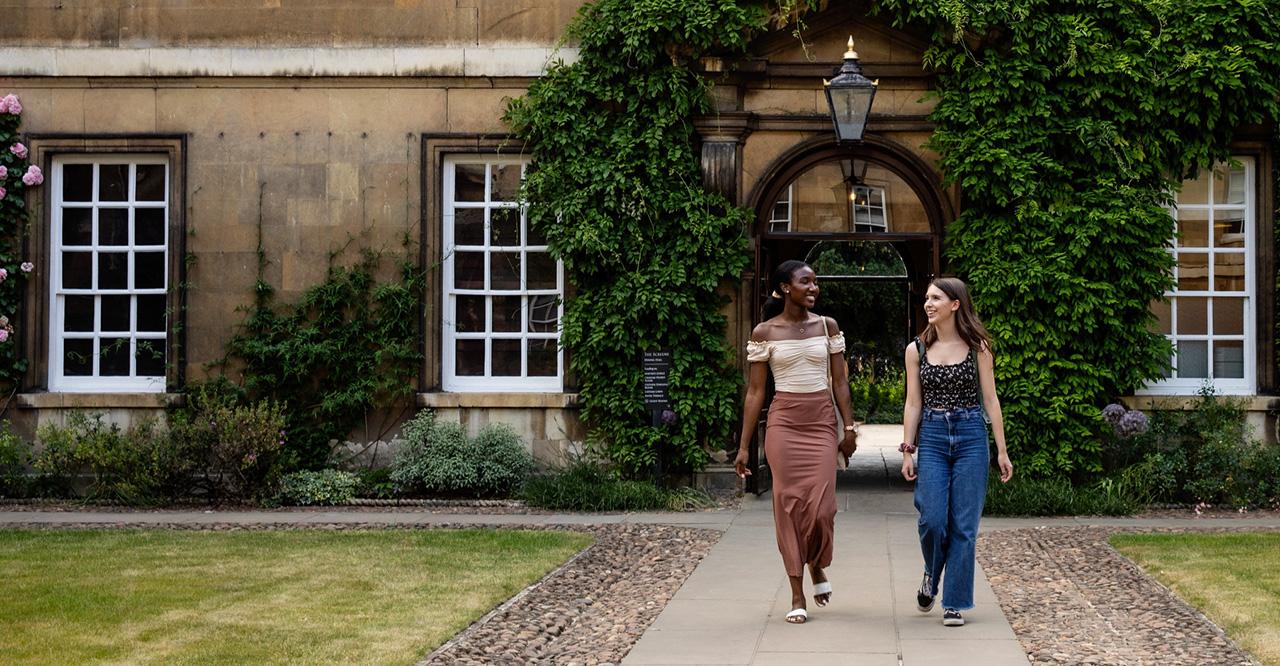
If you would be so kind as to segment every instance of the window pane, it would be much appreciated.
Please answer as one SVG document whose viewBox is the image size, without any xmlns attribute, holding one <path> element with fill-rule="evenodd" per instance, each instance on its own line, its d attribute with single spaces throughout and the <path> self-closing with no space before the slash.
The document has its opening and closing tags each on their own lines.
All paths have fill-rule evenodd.
<svg viewBox="0 0 1280 666">
<path fill-rule="evenodd" d="M 135 244 L 141 246 L 161 246 L 165 244 L 165 211 L 161 208 L 136 208 L 135 213 Z"/>
<path fill-rule="evenodd" d="M 457 164 L 455 171 L 455 201 L 484 201 L 485 171 L 485 164 Z"/>
<path fill-rule="evenodd" d="M 490 288 L 496 290 L 517 290 L 521 288 L 520 252 L 495 252 L 490 255 L 491 266 L 490 281 Z"/>
<path fill-rule="evenodd" d="M 484 253 L 478 252 L 455 252 L 454 261 L 454 284 L 457 289 L 484 289 Z"/>
<path fill-rule="evenodd" d="M 460 332 L 485 332 L 485 308 L 486 296 L 474 296 L 460 295 L 456 297 L 455 329 Z"/>
<path fill-rule="evenodd" d="M 1181 378 L 1208 378 L 1207 341 L 1178 341 L 1177 346 L 1177 376 Z"/>
<path fill-rule="evenodd" d="M 165 165 L 159 164 L 138 164 L 136 168 L 136 192 L 135 201 L 165 201 Z"/>
<path fill-rule="evenodd" d="M 137 330 L 149 332 L 166 332 L 166 321 L 167 299 L 162 293 L 152 295 L 137 295 Z"/>
<path fill-rule="evenodd" d="M 93 168 L 92 164 L 68 164 L 63 166 L 63 202 L 87 202 L 92 201 L 92 188 Z"/>
<path fill-rule="evenodd" d="M 121 246 L 129 244 L 128 209 L 117 208 L 99 209 L 98 240 L 98 245 Z"/>
<path fill-rule="evenodd" d="M 1215 378 L 1226 379 L 1243 379 L 1245 375 L 1244 368 L 1244 350 L 1242 341 L 1215 341 L 1213 348 L 1214 363 L 1213 374 Z"/>
<path fill-rule="evenodd" d="M 492 165 L 493 183 L 491 202 L 514 202 L 518 201 L 521 173 L 521 165 L 517 164 Z"/>
<path fill-rule="evenodd" d="M 66 339 L 64 343 L 64 375 L 69 376 L 88 376 L 93 374 L 93 339 Z"/>
<path fill-rule="evenodd" d="M 484 208 L 457 208 L 454 214 L 454 244 L 459 245 L 483 245 L 484 241 L 483 222 Z"/>
<path fill-rule="evenodd" d="M 92 289 L 92 254 L 88 252 L 62 252 L 62 288 L 67 289 Z"/>
<path fill-rule="evenodd" d="M 132 330 L 131 321 L 131 303 L 132 297 L 127 295 L 103 295 L 101 299 L 102 306 L 101 331 L 120 332 L 128 332 Z"/>
<path fill-rule="evenodd" d="M 521 361 L 522 345 L 520 339 L 496 339 L 491 342 L 493 347 L 492 370 L 492 376 L 521 376 Z"/>
<path fill-rule="evenodd" d="M 521 332 L 522 306 L 523 296 L 493 296 L 492 301 L 492 330 L 500 332 Z"/>
<path fill-rule="evenodd" d="M 495 208 L 490 211 L 491 245 L 498 246 L 520 246 L 520 214 L 517 208 Z"/>
<path fill-rule="evenodd" d="M 542 246 L 546 245 L 546 236 L 542 233 L 526 220 L 526 224 L 528 229 L 528 235 L 525 244 L 527 246 Z"/>
<path fill-rule="evenodd" d="M 533 251 L 527 253 L 529 289 L 557 289 L 557 276 L 556 263 L 549 253 Z"/>
<path fill-rule="evenodd" d="M 1214 169 L 1213 188 L 1213 201 L 1215 205 L 1241 205 L 1245 203 L 1246 174 L 1244 168 L 1229 168 L 1225 165 L 1219 165 Z"/>
<path fill-rule="evenodd" d="M 1207 318 L 1207 307 L 1208 299 L 1200 297 L 1178 297 L 1177 302 L 1177 328 L 1176 333 L 1180 335 L 1202 335 L 1208 333 Z"/>
<path fill-rule="evenodd" d="M 126 201 L 128 197 L 129 164 L 104 164 L 99 166 L 99 201 Z"/>
<path fill-rule="evenodd" d="M 164 340 L 157 340 L 139 339 L 137 343 L 137 351 L 135 360 L 137 376 L 146 377 L 163 377 L 165 373 L 166 354 Z"/>
<path fill-rule="evenodd" d="M 87 246 L 92 244 L 92 209 L 86 208 L 62 208 L 62 245 L 67 246 Z"/>
<path fill-rule="evenodd" d="M 1243 292 L 1245 288 L 1245 255 L 1241 253 L 1214 253 L 1214 290 L 1219 291 L 1234 291 Z"/>
<path fill-rule="evenodd" d="M 134 256 L 135 266 L 135 288 L 142 289 L 160 289 L 165 287 L 165 265 L 163 252 L 138 252 Z"/>
<path fill-rule="evenodd" d="M 553 377 L 558 375 L 558 365 L 557 342 L 553 339 L 530 339 L 528 343 L 528 376 Z"/>
<path fill-rule="evenodd" d="M 63 331 L 90 332 L 94 330 L 95 312 L 95 296 L 65 296 Z"/>
<path fill-rule="evenodd" d="M 1182 291 L 1207 291 L 1209 287 L 1208 274 L 1208 255 L 1201 253 L 1180 253 L 1178 257 L 1178 281 L 1177 290 Z"/>
<path fill-rule="evenodd" d="M 484 376 L 485 340 L 466 339 L 456 341 L 456 374 L 460 376 Z"/>
<path fill-rule="evenodd" d="M 101 344 L 99 365 L 100 371 L 99 376 L 130 376 L 130 357 L 132 352 L 129 338 L 101 338 Z"/>
<path fill-rule="evenodd" d="M 1179 236 L 1177 243 L 1179 247 L 1191 247 L 1202 248 L 1208 246 L 1208 235 L 1209 223 L 1207 210 L 1179 210 L 1177 214 L 1178 218 L 1177 229 Z"/>
<path fill-rule="evenodd" d="M 1244 335 L 1244 322 L 1245 298 L 1215 297 L 1213 301 L 1213 333 L 1217 335 Z"/>
<path fill-rule="evenodd" d="M 554 295 L 539 295 L 530 297 L 529 318 L 529 330 L 536 332 L 555 332 L 558 328 L 558 297 Z"/>
<path fill-rule="evenodd" d="M 1214 246 L 1221 248 L 1245 248 L 1244 223 L 1244 215 L 1242 211 L 1218 210 L 1214 212 L 1214 222 L 1213 226 L 1214 236 Z"/>
<path fill-rule="evenodd" d="M 1195 205 L 1208 203 L 1208 178 L 1203 177 L 1208 173 L 1205 171 L 1201 171 L 1194 180 L 1189 180 L 1183 181 L 1181 189 L 1176 198 L 1177 205 Z"/>
<path fill-rule="evenodd" d="M 1150 309 L 1156 316 L 1156 320 L 1154 326 L 1153 331 L 1167 335 L 1172 333 L 1171 326 L 1171 306 L 1169 302 L 1158 300 L 1150 304 Z"/>
<path fill-rule="evenodd" d="M 128 253 L 107 253 L 98 253 L 98 289 L 124 289 L 128 288 L 127 278 L 128 280 Z"/>
</svg>

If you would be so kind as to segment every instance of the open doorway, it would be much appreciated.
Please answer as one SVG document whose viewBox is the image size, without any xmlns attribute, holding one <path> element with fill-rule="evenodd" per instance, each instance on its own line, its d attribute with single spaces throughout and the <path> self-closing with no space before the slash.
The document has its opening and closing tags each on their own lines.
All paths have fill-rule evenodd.
<svg viewBox="0 0 1280 666">
<path fill-rule="evenodd" d="M 784 172 L 769 193 L 773 205 L 759 207 L 753 312 L 757 316 L 770 291 L 769 277 L 780 262 L 799 258 L 815 268 L 822 291 L 814 312 L 835 318 L 846 338 L 846 355 L 857 420 L 875 422 L 899 422 L 902 414 L 902 351 L 920 323 L 917 304 L 930 279 L 939 272 L 941 211 L 917 190 L 891 163 L 859 154 L 836 151 Z M 763 431 L 768 409 L 766 404 L 750 451 L 753 476 L 748 477 L 748 489 L 758 493 L 769 489 L 768 463 L 763 452 Z"/>
</svg>

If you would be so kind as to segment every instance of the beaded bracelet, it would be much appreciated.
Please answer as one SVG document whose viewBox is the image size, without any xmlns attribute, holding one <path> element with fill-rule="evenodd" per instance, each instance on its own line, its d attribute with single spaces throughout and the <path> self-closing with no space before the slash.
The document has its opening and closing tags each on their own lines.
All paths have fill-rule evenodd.
<svg viewBox="0 0 1280 666">
<path fill-rule="evenodd" d="M 899 451 L 905 453 L 910 454 L 914 454 L 917 449 L 916 445 L 904 442 L 900 444 Z"/>
</svg>

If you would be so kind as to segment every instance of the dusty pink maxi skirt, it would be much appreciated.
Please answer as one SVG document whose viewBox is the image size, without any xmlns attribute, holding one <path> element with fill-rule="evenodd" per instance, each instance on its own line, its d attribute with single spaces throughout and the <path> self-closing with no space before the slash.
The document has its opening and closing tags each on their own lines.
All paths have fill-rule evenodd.
<svg viewBox="0 0 1280 666">
<path fill-rule="evenodd" d="M 825 569 L 832 561 L 834 532 L 837 434 L 835 413 L 829 391 L 811 393 L 795 393 L 777 392 L 769 409 L 765 441 L 765 453 L 772 476 L 773 507 L 777 542 L 788 576 L 801 576 L 805 563 Z"/>
</svg>

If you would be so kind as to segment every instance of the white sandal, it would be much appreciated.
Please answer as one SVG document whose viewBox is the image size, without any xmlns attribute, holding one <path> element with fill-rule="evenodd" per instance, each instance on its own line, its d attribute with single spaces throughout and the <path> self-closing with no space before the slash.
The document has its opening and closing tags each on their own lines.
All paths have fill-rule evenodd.
<svg viewBox="0 0 1280 666">
<path fill-rule="evenodd" d="M 825 607 L 830 601 L 833 590 L 831 583 L 828 581 L 824 581 L 814 585 L 813 591 L 815 604 L 820 607 Z M 823 595 L 828 595 L 825 601 L 818 598 Z"/>
<path fill-rule="evenodd" d="M 786 614 L 786 622 L 794 624 L 804 624 L 807 620 L 807 610 L 804 608 L 796 608 Z"/>
</svg>

